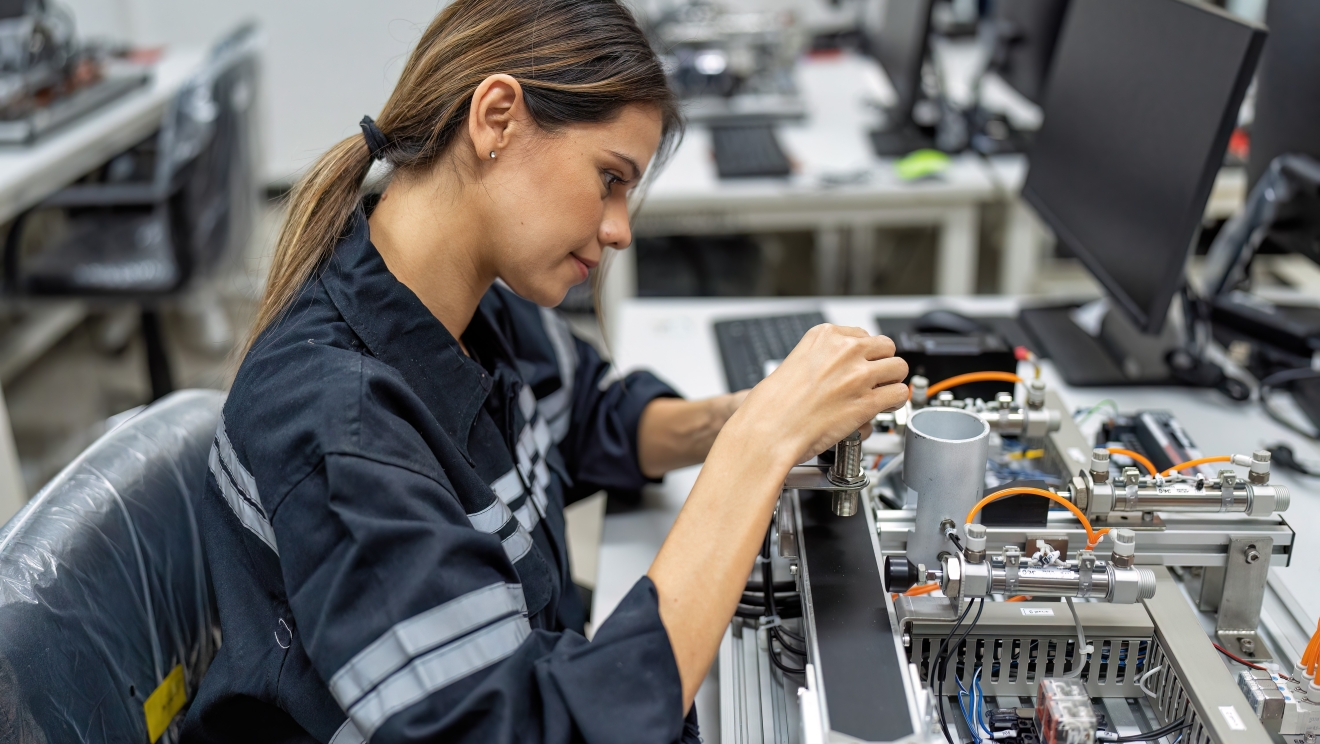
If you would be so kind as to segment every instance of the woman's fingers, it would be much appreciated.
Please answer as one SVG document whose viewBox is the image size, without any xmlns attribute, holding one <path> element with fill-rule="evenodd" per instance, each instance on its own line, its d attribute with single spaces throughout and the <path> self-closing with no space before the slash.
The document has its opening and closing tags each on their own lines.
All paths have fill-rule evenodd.
<svg viewBox="0 0 1320 744">
<path fill-rule="evenodd" d="M 896 383 L 900 383 L 907 378 L 909 369 L 905 360 L 897 357 L 892 357 L 871 362 L 868 365 L 872 373 L 873 387 Z"/>
<path fill-rule="evenodd" d="M 877 412 L 889 412 L 899 409 L 907 402 L 910 392 L 906 384 L 899 382 L 875 387 L 871 392 L 869 400 Z"/>
<path fill-rule="evenodd" d="M 879 335 L 881 336 L 869 336 L 864 340 L 863 345 L 865 356 L 868 361 L 873 361 L 890 358 L 894 356 L 896 349 L 894 342 L 887 336 Z"/>
</svg>

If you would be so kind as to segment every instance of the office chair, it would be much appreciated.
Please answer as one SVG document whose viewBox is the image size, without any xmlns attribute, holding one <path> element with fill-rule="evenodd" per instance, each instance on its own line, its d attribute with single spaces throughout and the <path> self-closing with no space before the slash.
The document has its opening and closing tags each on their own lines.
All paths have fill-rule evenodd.
<svg viewBox="0 0 1320 744">
<path fill-rule="evenodd" d="M 194 510 L 195 493 L 202 488 L 224 394 L 217 391 L 179 391 L 154 404 L 99 439 L 47 485 L 0 530 L 0 741 L 33 744 L 40 742 L 176 742 L 178 726 L 169 727 L 174 711 L 193 695 L 219 644 L 219 621 Z"/>
<path fill-rule="evenodd" d="M 140 304 L 153 401 L 172 391 L 173 385 L 159 325 L 159 306 L 184 291 L 247 241 L 253 220 L 255 189 L 253 170 L 253 116 L 258 77 L 257 34 L 254 26 L 244 26 L 216 45 L 202 69 L 181 90 L 166 110 L 160 129 L 143 142 L 18 217 L 11 228 L 4 246 L 5 287 L 9 295 L 78 298 L 108 302 L 132 302 Z"/>
</svg>

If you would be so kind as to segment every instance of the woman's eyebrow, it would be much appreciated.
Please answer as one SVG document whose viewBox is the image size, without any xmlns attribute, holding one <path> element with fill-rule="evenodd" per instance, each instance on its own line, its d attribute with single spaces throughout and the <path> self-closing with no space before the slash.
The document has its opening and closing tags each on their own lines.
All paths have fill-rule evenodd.
<svg viewBox="0 0 1320 744">
<path fill-rule="evenodd" d="M 617 151 L 611 150 L 607 152 L 624 161 L 632 168 L 633 174 L 631 180 L 636 180 L 641 178 L 643 171 L 638 165 L 636 161 L 631 157 Z"/>
</svg>

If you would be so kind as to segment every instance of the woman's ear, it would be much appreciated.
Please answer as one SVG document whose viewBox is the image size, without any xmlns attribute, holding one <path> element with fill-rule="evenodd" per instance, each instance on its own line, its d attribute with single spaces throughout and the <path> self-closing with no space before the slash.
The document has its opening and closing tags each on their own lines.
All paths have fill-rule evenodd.
<svg viewBox="0 0 1320 744">
<path fill-rule="evenodd" d="M 526 128 L 527 114 L 521 86 L 513 77 L 505 74 L 496 74 L 488 77 L 479 84 L 473 95 L 469 114 L 468 127 L 470 139 L 474 146 L 476 157 L 481 160 L 496 159 L 508 146 L 514 138 L 522 134 Z"/>
</svg>

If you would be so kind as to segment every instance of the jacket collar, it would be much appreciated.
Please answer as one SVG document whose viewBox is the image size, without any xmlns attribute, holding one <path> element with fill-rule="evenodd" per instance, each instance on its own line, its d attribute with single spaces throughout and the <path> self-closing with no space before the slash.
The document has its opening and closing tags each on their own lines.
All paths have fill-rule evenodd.
<svg viewBox="0 0 1320 744">
<path fill-rule="evenodd" d="M 373 356 L 396 369 L 466 456 L 466 442 L 475 418 L 494 384 L 491 375 L 477 362 L 465 355 L 454 338 L 412 291 L 395 278 L 370 240 L 366 214 L 360 207 L 351 215 L 347 233 L 341 239 L 320 278 L 336 308 Z M 481 337 L 498 332 L 486 318 L 469 327 L 468 336 Z M 500 338 L 481 344 L 479 354 L 507 351 L 507 344 Z"/>
</svg>

